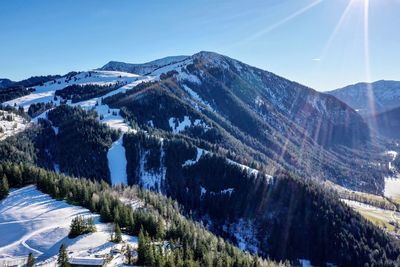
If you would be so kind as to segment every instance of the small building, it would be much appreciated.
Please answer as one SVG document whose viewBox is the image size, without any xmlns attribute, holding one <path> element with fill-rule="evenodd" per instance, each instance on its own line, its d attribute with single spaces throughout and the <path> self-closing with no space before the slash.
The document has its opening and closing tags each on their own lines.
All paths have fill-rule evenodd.
<svg viewBox="0 0 400 267">
<path fill-rule="evenodd" d="M 68 261 L 71 267 L 102 267 L 106 266 L 106 262 L 104 258 L 70 258 Z"/>
</svg>

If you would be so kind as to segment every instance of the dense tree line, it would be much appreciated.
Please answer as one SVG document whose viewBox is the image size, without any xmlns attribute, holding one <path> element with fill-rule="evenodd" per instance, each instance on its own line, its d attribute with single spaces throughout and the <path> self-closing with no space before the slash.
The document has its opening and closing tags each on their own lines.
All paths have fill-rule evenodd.
<svg viewBox="0 0 400 267">
<path fill-rule="evenodd" d="M 13 87 L 2 89 L 0 91 L 0 103 L 1 103 L 17 98 L 27 95 L 31 93 L 31 90 L 28 89 L 23 86 L 15 86 L 17 87 Z"/>
<path fill-rule="evenodd" d="M 54 126 L 59 128 L 59 132 L 56 136 L 56 151 L 54 156 L 55 160 L 60 166 L 60 170 L 76 176 L 81 176 L 98 180 L 102 179 L 109 182 L 110 178 L 107 159 L 107 153 L 112 144 L 118 137 L 118 132 L 100 123 L 97 119 L 97 114 L 94 112 L 87 112 L 80 108 L 62 105 L 48 112 L 48 118 Z"/>
<path fill-rule="evenodd" d="M 62 89 L 55 91 L 55 95 L 72 101 L 72 103 L 88 100 L 93 98 L 102 96 L 108 93 L 117 89 L 117 88 L 122 86 L 122 84 L 118 82 L 119 83 L 106 85 L 88 84 L 82 85 L 76 84 L 70 85 Z"/>
<path fill-rule="evenodd" d="M 147 236 L 140 241 L 146 244 L 145 249 L 139 254 L 140 258 L 154 250 L 157 243 L 166 240 L 170 245 L 167 250 L 161 253 L 155 258 L 157 266 L 201 266 L 279 266 L 270 261 L 251 256 L 243 252 L 213 235 L 198 224 L 186 219 L 180 213 L 178 204 L 170 199 L 136 188 L 121 188 L 120 194 L 113 190 L 104 182 L 99 183 L 83 179 L 78 179 L 58 174 L 25 164 L 18 165 L 9 163 L 0 164 L 0 175 L 5 175 L 10 182 L 11 186 L 16 187 L 36 182 L 38 189 L 57 199 L 64 199 L 70 203 L 88 208 L 93 212 L 99 213 L 103 222 L 114 222 L 121 226 L 121 230 L 129 234 L 139 235 L 141 233 Z M 122 203 L 119 197 L 122 192 L 130 198 L 139 198 L 145 203 L 143 208 L 132 209 L 130 205 Z M 151 239 L 151 246 L 147 245 Z"/>
<path fill-rule="evenodd" d="M 0 162 L 10 161 L 16 163 L 31 163 L 49 169 L 53 169 L 52 153 L 55 149 L 55 137 L 54 132 L 51 127 L 51 124 L 46 121 L 42 121 L 39 125 L 32 125 L 23 131 L 0 142 Z"/>
<path fill-rule="evenodd" d="M 326 98 L 327 108 L 338 108 L 349 114 L 349 119 L 342 125 L 311 107 L 313 117 L 296 122 L 297 117 L 303 116 L 303 108 L 308 107 L 308 97 L 317 97 L 314 92 L 276 76 L 267 74 L 259 70 L 254 70 L 244 65 L 245 73 L 252 73 L 256 76 L 235 72 L 235 65 L 228 69 L 203 65 L 200 59 L 182 70 L 199 78 L 202 82 L 180 81 L 173 72 L 164 75 L 161 81 L 143 84 L 125 94 L 117 94 L 103 101 L 112 107 L 121 108 L 121 115 L 128 121 L 137 124 L 144 129 L 150 120 L 155 128 L 171 131 L 168 121 L 173 116 L 181 121 L 186 114 L 193 120 L 200 119 L 211 126 L 211 130 L 205 131 L 199 127 L 190 127 L 181 134 L 207 141 L 229 151 L 237 157 L 236 161 L 256 162 L 258 166 L 267 166 L 269 170 L 288 170 L 301 176 L 310 176 L 322 179 L 329 177 L 332 181 L 353 189 L 376 193 L 380 193 L 383 188 L 383 175 L 379 166 L 367 163 L 377 160 L 379 153 L 374 153 L 376 148 L 368 143 L 368 131 L 360 118 L 331 98 Z M 267 94 L 277 89 L 276 85 L 265 91 L 265 84 L 274 85 L 274 82 L 281 83 L 292 94 L 275 93 L 282 97 L 282 107 L 289 106 L 286 110 L 278 112 L 270 99 L 275 97 Z M 190 88 L 202 99 L 208 102 L 214 110 L 206 109 L 195 104 L 186 87 Z M 321 117 L 321 127 L 316 127 L 316 120 Z M 257 96 L 263 101 L 254 101 Z M 365 153 L 367 149 L 372 153 Z M 321 129 L 317 133 L 315 129 Z"/>
<path fill-rule="evenodd" d="M 184 166 L 186 160 L 196 158 L 196 149 L 191 143 L 178 138 L 172 139 L 164 139 L 162 148 L 158 137 L 153 137 L 138 133 L 124 135 L 124 142 L 128 163 L 128 176 L 133 183 L 137 183 L 139 160 L 145 151 L 154 150 L 153 155 L 160 155 L 161 147 L 164 151 L 163 163 L 167 169 L 166 174 L 166 182 L 161 190 L 184 206 L 185 213 L 199 220 L 206 218 L 211 219 L 214 232 L 236 242 L 234 233 L 224 231 L 224 226 L 237 223 L 242 218 L 253 222 L 255 234 L 259 243 L 259 253 L 277 259 L 293 259 L 306 258 L 317 264 L 332 262 L 342 266 L 395 266 L 400 251 L 397 242 L 340 202 L 338 196 L 325 190 L 311 182 L 304 182 L 287 174 L 278 174 L 271 180 L 262 173 L 251 173 L 237 165 L 227 162 L 225 158 L 215 154 L 204 154 L 196 164 Z M 159 171 L 159 160 L 149 158 L 148 171 Z"/>
<path fill-rule="evenodd" d="M 47 110 L 48 110 L 54 106 L 52 103 L 45 103 L 41 102 L 39 103 L 35 103 L 30 105 L 27 113 L 28 113 L 29 116 L 33 118 L 39 115 Z"/>
</svg>

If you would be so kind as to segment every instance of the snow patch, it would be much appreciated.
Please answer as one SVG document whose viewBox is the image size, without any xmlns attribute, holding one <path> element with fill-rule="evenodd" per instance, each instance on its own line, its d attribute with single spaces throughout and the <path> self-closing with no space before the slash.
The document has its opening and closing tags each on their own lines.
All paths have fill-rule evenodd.
<svg viewBox="0 0 400 267">
<path fill-rule="evenodd" d="M 258 253 L 258 246 L 259 242 L 257 241 L 256 232 L 253 221 L 241 218 L 236 222 L 228 225 L 224 225 L 223 230 L 228 233 L 234 236 L 236 240 L 236 244 L 241 250 L 245 251 L 249 251 L 252 253 Z"/>
<path fill-rule="evenodd" d="M 104 256 L 119 245 L 109 242 L 112 225 L 99 222 L 99 216 L 92 213 L 88 210 L 84 208 L 68 204 L 64 201 L 58 201 L 53 199 L 48 195 L 41 192 L 34 186 L 29 186 L 11 191 L 7 198 L 0 202 L 0 246 L 0 266 L 7 266 L 16 261 L 24 262 L 31 251 L 37 259 L 37 264 L 34 266 L 56 266 L 58 250 L 61 244 L 64 243 L 68 246 L 69 258 L 78 257 L 92 258 Z M 94 233 L 83 235 L 73 239 L 68 239 L 69 227 L 72 219 L 77 215 L 81 215 L 94 218 L 97 231 Z M 123 240 L 137 249 L 137 237 L 123 235 Z M 119 260 L 116 256 L 114 260 Z"/>
<path fill-rule="evenodd" d="M 197 147 L 196 150 L 197 150 L 196 159 L 194 160 L 186 160 L 184 164 L 182 164 L 182 167 L 190 166 L 196 164 L 199 160 L 203 154 L 204 152 L 204 150 L 200 148 Z"/>
<path fill-rule="evenodd" d="M 108 164 L 110 172 L 111 181 L 112 185 L 122 184 L 126 185 L 128 184 L 127 173 L 127 162 L 126 158 L 125 149 L 123 145 L 123 134 L 118 140 L 113 143 L 107 154 Z"/>
<path fill-rule="evenodd" d="M 23 131 L 27 126 L 27 123 L 24 118 L 13 113 L 5 111 L 0 111 L 0 140 L 3 140 L 10 136 L 11 136 Z"/>
<path fill-rule="evenodd" d="M 161 152 L 160 159 L 160 170 L 156 171 L 147 171 L 145 167 L 146 161 L 147 156 L 149 155 L 149 151 L 141 151 L 141 153 L 139 165 L 139 180 L 140 178 L 139 184 L 143 187 L 147 189 L 154 190 L 160 192 L 164 183 L 166 174 L 166 167 L 164 166 L 164 162 L 165 152 L 163 147 L 163 143 L 161 143 L 161 149 L 160 147 Z"/>
<path fill-rule="evenodd" d="M 175 134 L 179 133 L 183 131 L 187 128 L 193 126 L 191 125 L 198 126 L 200 126 L 207 130 L 211 128 L 206 124 L 206 123 L 199 119 L 196 119 L 193 124 L 192 123 L 190 119 L 190 117 L 185 115 L 183 120 L 182 122 L 178 119 L 180 118 L 171 117 L 168 121 L 170 127 L 173 133 Z"/>
</svg>

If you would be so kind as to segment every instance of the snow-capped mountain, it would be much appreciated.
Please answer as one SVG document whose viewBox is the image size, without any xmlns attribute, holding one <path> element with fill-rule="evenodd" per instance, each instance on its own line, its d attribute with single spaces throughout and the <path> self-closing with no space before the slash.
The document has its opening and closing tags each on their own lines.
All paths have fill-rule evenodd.
<svg viewBox="0 0 400 267">
<path fill-rule="evenodd" d="M 390 81 L 382 80 L 372 83 L 360 83 L 331 91 L 328 93 L 336 97 L 350 106 L 364 116 L 372 115 L 387 111 L 400 106 L 400 81 Z"/>
<path fill-rule="evenodd" d="M 0 142 L 0 159 L 33 164 L 61 173 L 105 181 L 111 184 L 133 184 L 162 193 L 178 201 L 191 216 L 219 235 L 223 236 L 244 250 L 280 259 L 308 258 L 320 264 L 329 261 L 348 266 L 352 258 L 343 258 L 343 252 L 348 250 L 340 236 L 351 235 L 352 219 L 361 220 L 341 205 L 335 197 L 326 196 L 316 188 L 307 185 L 307 181 L 327 179 L 349 188 L 381 193 L 383 186 L 383 175 L 374 153 L 367 150 L 376 148 L 370 141 L 370 130 L 357 112 L 331 95 L 324 94 L 292 81 L 225 56 L 210 52 L 201 52 L 187 57 L 172 57 L 143 64 L 110 63 L 99 70 L 86 71 L 53 78 L 34 85 L 28 91 L 2 103 L 13 112 L 28 117 L 23 110 L 33 118 L 25 130 Z M 371 231 L 363 229 L 361 242 L 373 240 Z M 372 244 L 357 245 L 368 255 Z M 344 244 L 341 250 L 334 251 L 336 244 Z M 7 127 L 8 134 L 15 130 L 11 127 Z M 321 240 L 334 240 L 316 245 Z M 358 238 L 348 238 L 352 242 L 358 242 Z M 332 210 L 339 212 L 341 216 L 335 216 Z M 292 240 L 286 244 L 280 240 Z"/>
<path fill-rule="evenodd" d="M 161 67 L 182 61 L 188 57 L 189 56 L 169 56 L 171 57 L 167 57 L 149 62 L 140 64 L 133 64 L 121 62 L 113 61 L 111 61 L 99 69 L 100 70 L 113 71 L 120 71 L 137 74 L 142 75 L 150 74 L 152 72 Z"/>
<path fill-rule="evenodd" d="M 354 173 L 352 179 L 336 181 L 354 187 L 376 185 L 382 182 L 370 183 L 363 179 L 381 180 L 372 174 L 359 176 L 363 171 L 352 168 L 351 152 L 332 155 L 331 150 L 338 152 L 342 147 L 360 149 L 369 142 L 369 130 L 359 114 L 342 102 L 329 95 L 321 93 L 263 70 L 255 68 L 225 56 L 210 52 L 203 51 L 178 62 L 161 67 L 149 74 L 154 80 L 124 94 L 117 94 L 103 101 L 111 107 L 124 110 L 128 120 L 134 120 L 140 125 L 186 135 L 220 145 L 238 157 L 245 158 L 257 158 L 263 162 L 269 162 L 270 174 L 281 166 L 295 170 L 301 169 L 307 171 L 311 177 L 335 177 L 326 173 L 332 163 L 324 160 L 334 158 L 351 164 L 344 168 Z M 309 162 L 323 162 L 321 166 Z"/>
</svg>

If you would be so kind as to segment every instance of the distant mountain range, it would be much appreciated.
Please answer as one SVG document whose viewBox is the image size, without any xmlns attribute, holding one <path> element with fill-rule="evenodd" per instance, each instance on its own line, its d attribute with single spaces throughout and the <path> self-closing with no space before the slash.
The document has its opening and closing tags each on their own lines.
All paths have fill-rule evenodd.
<svg viewBox="0 0 400 267">
<path fill-rule="evenodd" d="M 331 91 L 326 93 L 333 95 L 347 104 L 364 116 L 369 116 L 378 114 L 395 108 L 400 107 L 400 81 L 390 81 L 382 80 L 372 83 L 360 83 Z"/>
<path fill-rule="evenodd" d="M 360 83 L 328 92 L 330 94 L 341 100 L 350 106 L 363 116 L 365 120 L 374 131 L 385 137 L 399 139 L 400 135 L 400 81 L 388 81 L 383 80 L 372 83 Z"/>
</svg>

